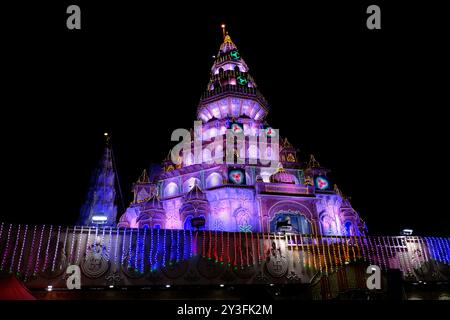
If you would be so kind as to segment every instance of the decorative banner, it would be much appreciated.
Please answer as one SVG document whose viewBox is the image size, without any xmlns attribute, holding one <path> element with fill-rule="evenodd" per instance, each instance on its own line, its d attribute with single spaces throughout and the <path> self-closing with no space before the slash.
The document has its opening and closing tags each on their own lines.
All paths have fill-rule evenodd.
<svg viewBox="0 0 450 320">
<path fill-rule="evenodd" d="M 235 168 L 229 168 L 228 173 L 229 181 L 237 185 L 246 185 L 245 172 L 243 169 Z"/>
<path fill-rule="evenodd" d="M 329 190 L 331 189 L 331 185 L 327 177 L 323 176 L 318 176 L 314 178 L 315 188 L 320 190 L 322 191 Z"/>
</svg>

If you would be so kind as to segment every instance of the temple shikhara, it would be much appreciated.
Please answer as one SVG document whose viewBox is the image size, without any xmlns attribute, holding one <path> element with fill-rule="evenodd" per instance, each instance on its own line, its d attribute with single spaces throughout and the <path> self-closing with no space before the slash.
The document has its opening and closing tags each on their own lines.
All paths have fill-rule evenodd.
<svg viewBox="0 0 450 320">
<path fill-rule="evenodd" d="M 271 127 L 266 118 L 270 110 L 269 105 L 249 72 L 249 68 L 229 35 L 224 30 L 223 39 L 211 69 L 210 79 L 200 99 L 195 119 L 201 124 L 190 131 L 189 148 L 175 155 L 178 161 L 174 162 L 172 149 L 158 168 L 145 169 L 132 188 L 133 200 L 124 212 L 118 212 L 116 201 L 117 180 L 111 144 L 108 137 L 103 157 L 93 180 L 76 226 L 32 225 L 16 225 L 4 222 L 0 227 L 0 270 L 4 273 L 14 273 L 32 290 L 38 291 L 47 288 L 68 290 L 68 266 L 79 266 L 81 288 L 97 288 L 190 286 L 267 285 L 269 291 L 280 286 L 300 286 L 296 294 L 311 299 L 331 299 L 345 296 L 352 292 L 367 292 L 367 266 L 378 266 L 382 273 L 383 285 L 379 292 L 386 292 L 389 288 L 389 275 L 396 272 L 405 286 L 426 283 L 448 283 L 450 276 L 450 239 L 442 237 L 396 236 L 372 236 L 349 200 L 330 178 L 328 169 L 320 165 L 314 156 L 302 157 L 282 131 Z M 229 132 L 242 137 L 241 142 L 233 140 L 233 155 L 228 155 L 227 136 Z M 200 136 L 201 152 L 194 152 L 196 140 Z M 266 137 L 261 141 L 256 137 Z"/>
</svg>

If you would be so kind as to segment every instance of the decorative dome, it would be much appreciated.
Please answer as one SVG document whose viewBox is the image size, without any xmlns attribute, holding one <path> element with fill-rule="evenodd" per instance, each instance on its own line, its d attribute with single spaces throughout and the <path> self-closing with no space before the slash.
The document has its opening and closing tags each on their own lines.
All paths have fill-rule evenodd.
<svg viewBox="0 0 450 320">
<path fill-rule="evenodd" d="M 158 198 L 156 194 L 153 194 L 144 204 L 144 210 L 156 209 L 159 210 L 164 210 L 163 205 L 159 198 Z"/>
<path fill-rule="evenodd" d="M 206 195 L 200 188 L 196 182 L 195 184 L 189 192 L 184 197 L 186 202 L 198 200 L 207 201 Z"/>
<path fill-rule="evenodd" d="M 270 176 L 270 182 L 273 183 L 280 183 L 291 184 L 295 184 L 295 181 L 294 176 L 286 172 L 283 167 L 280 166 L 275 173 Z"/>
</svg>

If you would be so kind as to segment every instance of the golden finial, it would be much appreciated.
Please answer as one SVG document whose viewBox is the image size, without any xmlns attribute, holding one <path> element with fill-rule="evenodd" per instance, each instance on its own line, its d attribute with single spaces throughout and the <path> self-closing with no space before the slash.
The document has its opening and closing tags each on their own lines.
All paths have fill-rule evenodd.
<svg viewBox="0 0 450 320">
<path fill-rule="evenodd" d="M 227 25 L 223 24 L 221 26 L 223 34 L 223 38 L 227 37 L 226 36 L 226 26 Z"/>
</svg>

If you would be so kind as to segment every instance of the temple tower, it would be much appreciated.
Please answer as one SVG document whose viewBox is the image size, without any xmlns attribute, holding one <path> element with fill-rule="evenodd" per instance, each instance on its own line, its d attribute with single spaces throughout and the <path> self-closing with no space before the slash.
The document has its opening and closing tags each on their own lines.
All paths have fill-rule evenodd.
<svg viewBox="0 0 450 320">
<path fill-rule="evenodd" d="M 115 187 L 115 173 L 113 165 L 112 150 L 109 137 L 105 132 L 106 144 L 102 159 L 92 178 L 91 185 L 87 195 L 87 199 L 80 212 L 80 218 L 78 222 L 79 225 L 92 226 L 102 225 L 105 226 L 115 226 L 116 224 L 117 207 L 115 203 L 116 192 Z"/>
</svg>

